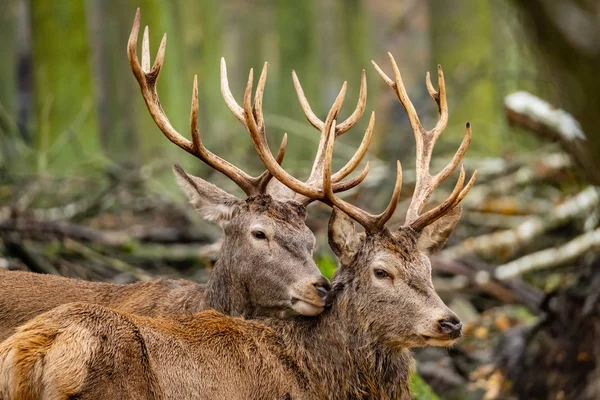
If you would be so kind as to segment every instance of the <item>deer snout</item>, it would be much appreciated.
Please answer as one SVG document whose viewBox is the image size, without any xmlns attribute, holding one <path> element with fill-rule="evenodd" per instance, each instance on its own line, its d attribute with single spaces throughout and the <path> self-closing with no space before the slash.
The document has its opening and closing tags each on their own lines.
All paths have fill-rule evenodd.
<svg viewBox="0 0 600 400">
<path fill-rule="evenodd" d="M 462 323 L 455 314 L 445 319 L 438 320 L 438 328 L 442 334 L 446 335 L 450 339 L 456 339 L 460 337 L 462 333 Z"/>
<path fill-rule="evenodd" d="M 328 295 L 330 291 L 330 285 L 328 280 L 320 274 L 319 276 L 296 285 L 291 291 L 291 308 L 300 314 L 307 316 L 312 316 L 320 314 L 324 309 L 327 304 Z"/>
</svg>

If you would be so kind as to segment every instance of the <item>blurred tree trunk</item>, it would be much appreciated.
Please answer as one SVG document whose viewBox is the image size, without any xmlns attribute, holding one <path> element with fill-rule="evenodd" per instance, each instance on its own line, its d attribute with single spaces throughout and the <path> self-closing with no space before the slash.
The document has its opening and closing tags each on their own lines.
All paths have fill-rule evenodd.
<svg viewBox="0 0 600 400">
<path fill-rule="evenodd" d="M 31 11 L 32 47 L 35 107 L 37 126 L 34 139 L 35 146 L 39 152 L 38 161 L 38 171 L 72 171 L 83 166 L 98 150 L 98 143 L 94 95 L 92 84 L 89 46 L 83 2 L 75 2 L 61 3 L 59 8 L 56 3 L 44 0 L 30 0 Z"/>
<path fill-rule="evenodd" d="M 471 120 L 474 130 L 471 152 L 476 151 L 482 154 L 498 154 L 498 150 L 502 148 L 502 140 L 499 127 L 504 123 L 501 113 L 497 111 L 503 108 L 496 93 L 494 66 L 496 62 L 492 53 L 492 43 L 493 33 L 491 29 L 492 18 L 487 0 L 429 0 L 432 52 L 433 63 L 442 65 L 446 81 L 450 114 L 446 137 L 458 139 L 464 135 L 464 123 Z M 437 89 L 436 69 L 432 68 L 432 82 Z"/>
<path fill-rule="evenodd" d="M 556 105 L 571 112 L 580 123 L 589 143 L 589 155 L 586 162 L 590 167 L 585 169 L 589 176 L 596 184 L 600 184 L 600 136 L 597 132 L 600 125 L 600 80 L 599 76 L 600 64 L 600 6 L 599 2 L 565 1 L 558 3 L 546 0 L 513 0 L 521 13 L 523 25 L 531 35 L 532 42 L 538 55 L 549 68 L 553 79 L 558 89 L 560 102 Z"/>
<path fill-rule="evenodd" d="M 374 54 L 369 49 L 370 38 L 368 22 L 370 19 L 365 15 L 368 11 L 361 0 L 337 0 L 335 11 L 339 45 L 337 46 L 339 53 L 329 60 L 334 65 L 331 70 L 334 75 L 328 82 L 336 82 L 337 84 L 330 88 L 329 104 L 332 103 L 340 88 L 340 81 L 348 81 L 348 86 L 345 104 L 339 119 L 344 120 L 354 109 L 359 94 L 361 70 L 366 70 L 369 83 L 375 84 L 374 76 L 369 57 L 373 58 Z M 353 147 L 357 147 L 367 126 L 373 106 L 366 110 L 362 119 L 352 131 L 356 132 L 344 136 L 342 142 L 351 143 Z M 367 93 L 373 95 L 375 85 L 371 85 Z M 377 154 L 377 148 L 371 144 L 370 149 L 373 153 Z"/>
<path fill-rule="evenodd" d="M 115 0 L 88 0 L 89 29 L 93 62 L 92 68 L 97 102 L 97 109 L 99 129 L 101 142 L 107 156 L 118 163 L 127 164 L 135 164 L 140 160 L 136 157 L 137 149 L 134 121 L 135 114 L 133 105 L 135 97 L 139 97 L 137 85 L 128 65 L 125 49 L 126 42 L 133 17 L 119 7 L 122 2 Z"/>
<path fill-rule="evenodd" d="M 576 282 L 557 292 L 549 293 L 543 304 L 546 308 L 544 318 L 529 331 L 510 330 L 498 348 L 512 348 L 514 351 L 500 351 L 497 362 L 505 371 L 511 381 L 512 391 L 522 398 L 541 399 L 556 398 L 594 400 L 600 398 L 600 348 L 598 339 L 600 333 L 600 259 L 597 255 L 587 268 L 584 260 L 579 260 L 578 278 Z M 600 185 L 600 136 L 597 131 L 600 120 L 600 80 L 597 75 L 600 65 L 600 4 L 596 1 L 513 0 L 521 13 L 523 25 L 529 34 L 532 45 L 542 63 L 546 65 L 558 90 L 559 107 L 569 110 L 580 123 L 588 141 L 587 153 L 581 152 L 575 155 L 579 164 L 583 165 L 590 183 Z M 535 367 L 535 374 L 524 374 L 531 371 Z"/>
<path fill-rule="evenodd" d="M 0 7 L 0 47 L 2 50 L 2 56 L 0 59 L 0 148 L 3 161 L 14 158 L 15 155 L 13 139 L 18 133 L 16 128 L 17 114 L 17 73 L 18 55 L 17 42 L 18 0 L 7 0 Z"/>
<path fill-rule="evenodd" d="M 278 0 L 276 4 L 275 17 L 279 54 L 278 90 L 277 113 L 301 122 L 306 120 L 297 101 L 290 73 L 295 70 L 313 109 L 318 116 L 322 114 L 321 102 L 320 77 L 318 58 L 318 40 L 326 40 L 317 36 L 317 4 L 315 0 L 293 1 Z M 287 161 L 312 159 L 316 147 L 310 142 L 306 141 L 303 147 L 296 145 L 293 157 L 289 157 Z M 290 138 L 297 142 L 298 138 Z"/>
<path fill-rule="evenodd" d="M 136 7 L 141 7 L 141 28 L 139 33 L 137 54 L 141 60 L 141 45 L 144 26 L 149 26 L 150 56 L 153 63 L 164 33 L 168 33 L 167 47 L 164 64 L 158 79 L 157 89 L 161 102 L 166 114 L 174 127 L 183 135 L 189 137 L 189 114 L 192 84 L 192 77 L 185 76 L 183 72 L 183 44 L 181 36 L 181 21 L 177 20 L 178 3 L 167 0 L 139 0 L 129 2 L 126 8 L 121 7 L 121 12 L 125 14 L 126 25 L 126 32 L 130 31 L 134 16 Z M 128 32 L 116 49 L 123 49 L 114 56 L 124 64 L 125 78 L 133 83 L 134 110 L 135 116 L 135 131 L 141 163 L 159 163 L 168 158 L 172 159 L 175 157 L 167 157 L 155 158 L 157 154 L 172 154 L 182 158 L 183 151 L 168 141 L 156 126 L 149 114 L 147 108 L 139 91 L 138 85 L 129 68 L 127 56 L 125 50 L 128 38 Z"/>
<path fill-rule="evenodd" d="M 19 2 L 16 0 L 4 0 L 0 8 L 0 47 L 2 50 L 2 56 L 0 59 L 0 104 L 5 112 L 13 119 L 16 114 L 16 89 L 17 75 L 16 71 L 18 54 L 17 49 L 17 27 Z M 0 127 L 4 132 L 4 127 Z"/>
</svg>

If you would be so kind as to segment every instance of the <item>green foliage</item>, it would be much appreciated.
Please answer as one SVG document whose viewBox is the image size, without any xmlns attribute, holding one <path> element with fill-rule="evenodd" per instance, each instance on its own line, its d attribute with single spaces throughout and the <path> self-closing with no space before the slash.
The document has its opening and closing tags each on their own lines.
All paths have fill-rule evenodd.
<svg viewBox="0 0 600 400">
<path fill-rule="evenodd" d="M 421 378 L 419 374 L 415 372 L 412 374 L 411 379 L 410 386 L 412 395 L 414 400 L 440 400 L 439 396 L 435 394 L 435 393 L 427 383 Z"/>
<path fill-rule="evenodd" d="M 329 279 L 332 277 L 337 267 L 336 260 L 328 254 L 324 254 L 317 257 L 317 264 L 322 274 Z"/>
</svg>

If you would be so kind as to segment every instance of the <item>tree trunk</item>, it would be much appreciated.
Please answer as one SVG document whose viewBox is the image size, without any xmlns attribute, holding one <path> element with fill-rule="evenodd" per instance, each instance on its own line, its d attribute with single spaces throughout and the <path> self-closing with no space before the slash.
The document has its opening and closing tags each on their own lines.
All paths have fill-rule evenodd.
<svg viewBox="0 0 600 400">
<path fill-rule="evenodd" d="M 469 121 L 473 124 L 474 133 L 470 153 L 472 157 L 474 151 L 481 154 L 497 155 L 502 146 L 501 129 L 497 128 L 503 124 L 502 115 L 498 111 L 502 107 L 496 92 L 494 67 L 496 62 L 492 53 L 492 43 L 493 33 L 491 28 L 492 20 L 488 1 L 480 0 L 458 0 L 454 1 L 438 0 L 429 0 L 430 14 L 432 64 L 442 64 L 446 82 L 448 103 L 450 111 L 447 133 L 443 136 L 457 142 L 463 137 L 465 122 Z M 432 66 L 432 83 L 437 87 L 436 69 Z"/>
<path fill-rule="evenodd" d="M 37 167 L 39 171 L 71 172 L 83 167 L 98 150 L 97 124 L 94 93 L 91 81 L 91 64 L 84 3 L 76 1 L 58 5 L 54 2 L 43 0 L 30 0 L 31 17 L 35 115 L 37 121 L 34 142 L 39 154 Z"/>
</svg>

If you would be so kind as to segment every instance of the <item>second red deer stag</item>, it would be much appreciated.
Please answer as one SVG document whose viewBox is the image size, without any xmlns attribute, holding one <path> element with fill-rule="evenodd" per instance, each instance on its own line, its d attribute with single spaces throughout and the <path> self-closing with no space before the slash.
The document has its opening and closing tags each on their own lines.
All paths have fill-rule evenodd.
<svg viewBox="0 0 600 400">
<path fill-rule="evenodd" d="M 250 76 L 244 98 L 243 116 L 256 148 L 270 171 L 278 180 L 299 194 L 324 201 L 335 206 L 329 225 L 329 242 L 341 262 L 332 280 L 331 307 L 316 317 L 249 321 L 209 311 L 179 318 L 157 319 L 136 316 L 89 304 L 74 304 L 62 306 L 36 318 L 0 345 L 0 396 L 13 399 L 100 398 L 161 399 L 401 399 L 409 396 L 408 379 L 413 366 L 409 348 L 428 345 L 449 346 L 461 335 L 461 323 L 435 292 L 431 278 L 431 266 L 428 255 L 444 244 L 460 217 L 460 202 L 473 185 L 475 174 L 466 185 L 463 167 L 455 188 L 446 200 L 426 212 L 424 208 L 434 189 L 456 169 L 464 155 L 471 138 L 470 125 L 459 149 L 449 164 L 439 173 L 431 176 L 429 167 L 433 146 L 446 125 L 448 114 L 442 70 L 438 71 L 439 92 L 427 81 L 429 93 L 438 106 L 440 118 L 433 130 L 424 130 L 406 92 L 398 69 L 390 54 L 394 72 L 393 80 L 376 67 L 385 82 L 391 87 L 406 110 L 417 141 L 417 183 L 404 225 L 394 231 L 384 226 L 395 210 L 401 187 L 401 170 L 399 164 L 396 184 L 391 201 L 383 213 L 373 215 L 335 197 L 330 167 L 337 124 L 329 118 L 324 128 L 329 133 L 325 139 L 323 190 L 315 193 L 311 187 L 289 175 L 281 168 L 269 150 L 264 133 L 251 103 L 252 80 Z M 364 233 L 354 231 L 353 220 L 364 226 Z"/>
<path fill-rule="evenodd" d="M 7 338 L 19 326 L 36 316 L 62 304 L 77 301 L 102 305 L 138 315 L 167 317 L 194 313 L 209 308 L 231 315 L 249 317 L 295 313 L 311 316 L 323 311 L 329 283 L 320 273 L 312 257 L 315 237 L 305 224 L 306 206 L 314 199 L 295 194 L 271 179 L 272 175 L 268 171 L 257 177 L 253 177 L 208 150 L 202 143 L 197 126 L 198 104 L 198 87 L 194 79 L 190 126 L 193 141 L 186 139 L 172 127 L 159 101 L 156 84 L 164 59 L 166 42 L 163 38 L 154 66 L 150 68 L 148 30 L 144 35 L 141 65 L 136 54 L 140 18 L 138 9 L 127 47 L 130 64 L 150 113 L 159 128 L 169 140 L 234 181 L 247 195 L 247 199 L 240 199 L 197 177 L 188 174 L 176 166 L 174 171 L 179 183 L 200 215 L 205 219 L 219 224 L 224 231 L 223 242 L 207 286 L 183 280 L 157 280 L 124 285 L 86 281 L 14 271 L 0 271 L 0 340 Z M 361 162 L 366 152 L 372 131 L 372 122 L 363 142 L 352 159 L 335 175 L 336 191 L 346 190 L 358 184 L 366 175 L 366 170 L 357 178 L 341 183 Z M 228 83 L 225 62 L 221 63 L 221 88 L 224 99 L 235 116 L 246 126 L 243 111 L 233 99 Z M 349 130 L 361 118 L 366 100 L 366 80 L 363 74 L 359 99 L 355 112 L 344 122 L 338 125 L 339 134 Z M 308 184 L 318 191 L 322 174 L 325 131 L 321 130 L 322 138 Z M 266 74 L 260 80 L 261 90 L 257 91 L 254 107 L 260 129 L 265 131 L 261 112 L 262 95 Z M 342 103 L 338 99 L 329 113 L 328 120 L 338 113 Z M 294 76 L 301 104 L 306 103 L 301 87 Z M 282 162 L 285 146 L 284 138 L 276 162 Z M 312 112 L 307 115 L 314 125 L 320 121 Z"/>
</svg>

